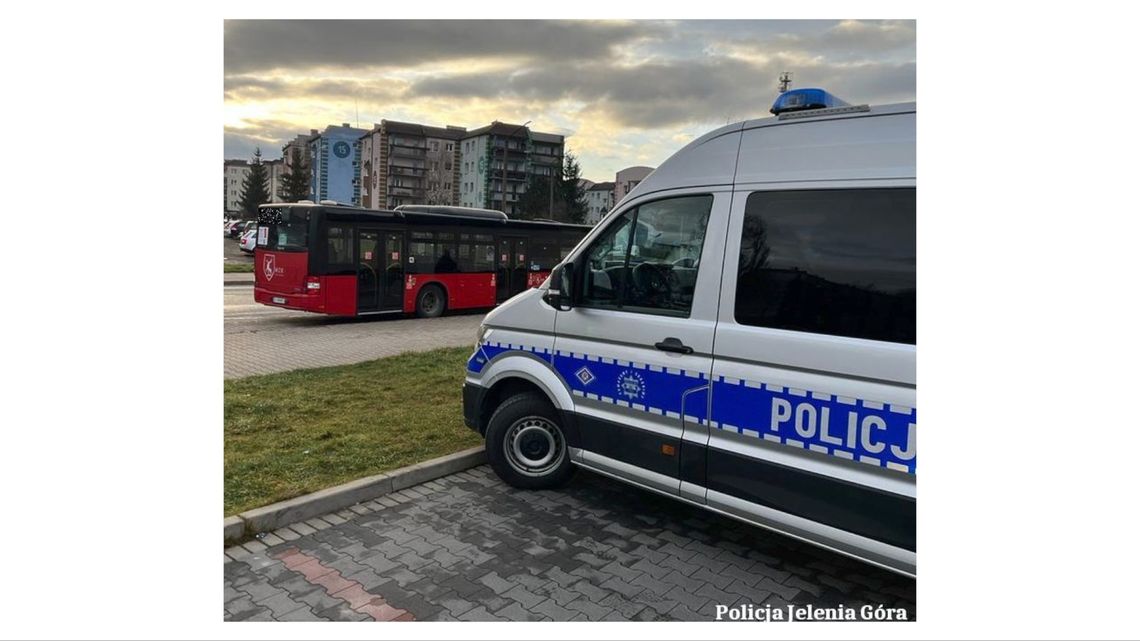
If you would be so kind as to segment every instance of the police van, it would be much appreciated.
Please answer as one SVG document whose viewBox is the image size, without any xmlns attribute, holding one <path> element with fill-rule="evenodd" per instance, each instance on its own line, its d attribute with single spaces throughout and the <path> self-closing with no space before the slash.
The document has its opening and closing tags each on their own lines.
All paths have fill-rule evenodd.
<svg viewBox="0 0 1140 641">
<path fill-rule="evenodd" d="M 467 366 L 463 397 L 465 422 L 485 437 L 488 460 L 501 479 L 518 488 L 553 488 L 567 481 L 577 466 L 912 576 L 916 566 L 915 252 L 916 240 L 915 104 L 849 105 L 820 89 L 801 89 L 780 94 L 769 118 L 740 122 L 709 132 L 678 151 L 634 189 L 567 256 L 542 287 L 519 294 L 486 316 Z"/>
</svg>

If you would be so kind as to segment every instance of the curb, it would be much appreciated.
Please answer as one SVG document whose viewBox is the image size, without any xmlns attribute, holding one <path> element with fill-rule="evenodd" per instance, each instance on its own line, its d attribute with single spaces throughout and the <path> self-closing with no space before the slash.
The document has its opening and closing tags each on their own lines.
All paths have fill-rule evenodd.
<svg viewBox="0 0 1140 641">
<path fill-rule="evenodd" d="M 225 281 L 223 286 L 254 286 L 255 284 L 254 280 L 245 281 L 234 281 Z"/>
<path fill-rule="evenodd" d="M 478 466 L 486 462 L 485 449 L 479 446 L 382 474 L 366 477 L 295 498 L 254 509 L 224 519 L 224 544 L 229 545 L 256 534 L 271 531 L 287 525 L 332 512 L 428 481 Z"/>
</svg>

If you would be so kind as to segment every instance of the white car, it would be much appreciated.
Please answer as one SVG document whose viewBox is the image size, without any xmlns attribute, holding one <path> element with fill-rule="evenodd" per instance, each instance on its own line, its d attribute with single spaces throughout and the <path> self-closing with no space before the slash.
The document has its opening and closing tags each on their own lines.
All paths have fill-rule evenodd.
<svg viewBox="0 0 1140 641">
<path fill-rule="evenodd" d="M 239 247 L 243 252 L 251 254 L 253 253 L 256 246 L 257 236 L 257 229 L 256 226 L 249 229 L 242 234 L 239 240 Z"/>
</svg>

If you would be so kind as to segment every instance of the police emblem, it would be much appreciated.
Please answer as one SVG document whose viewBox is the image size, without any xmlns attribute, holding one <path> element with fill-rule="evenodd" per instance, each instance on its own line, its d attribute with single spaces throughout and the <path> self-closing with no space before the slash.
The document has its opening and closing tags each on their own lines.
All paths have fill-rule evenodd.
<svg viewBox="0 0 1140 641">
<path fill-rule="evenodd" d="M 618 375 L 617 384 L 618 396 L 622 396 L 627 398 L 631 401 L 638 400 L 644 400 L 645 396 L 645 382 L 640 373 L 627 369 Z"/>
<path fill-rule="evenodd" d="M 586 367 L 583 367 L 574 374 L 583 386 L 587 386 L 596 379 L 595 375 Z"/>
</svg>

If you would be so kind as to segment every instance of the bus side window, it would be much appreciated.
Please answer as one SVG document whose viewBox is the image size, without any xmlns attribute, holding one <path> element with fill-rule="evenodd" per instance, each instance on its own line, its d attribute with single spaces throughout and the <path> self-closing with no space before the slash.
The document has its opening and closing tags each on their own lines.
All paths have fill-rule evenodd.
<svg viewBox="0 0 1140 641">
<path fill-rule="evenodd" d="M 488 234 L 460 234 L 457 255 L 457 259 L 460 271 L 465 273 L 488 272 L 494 272 L 494 246 L 493 237 Z"/>
<path fill-rule="evenodd" d="M 327 259 L 328 273 L 331 275 L 343 272 L 353 272 L 355 268 L 353 238 L 353 231 L 351 227 L 329 226 L 327 230 Z"/>
<path fill-rule="evenodd" d="M 410 235 L 407 271 L 411 273 L 431 273 L 435 267 L 436 251 L 434 237 L 431 232 L 412 231 Z"/>
</svg>

